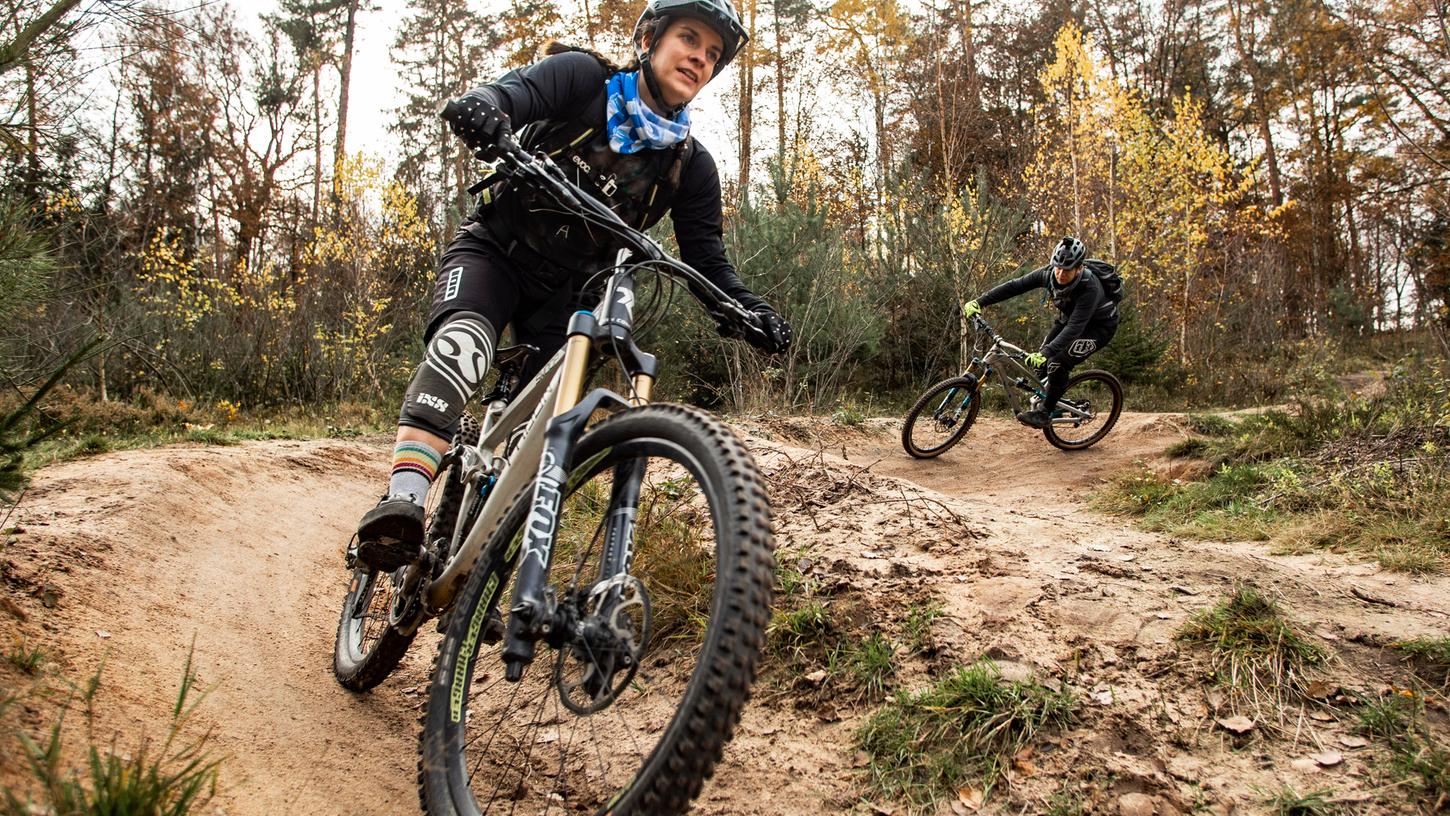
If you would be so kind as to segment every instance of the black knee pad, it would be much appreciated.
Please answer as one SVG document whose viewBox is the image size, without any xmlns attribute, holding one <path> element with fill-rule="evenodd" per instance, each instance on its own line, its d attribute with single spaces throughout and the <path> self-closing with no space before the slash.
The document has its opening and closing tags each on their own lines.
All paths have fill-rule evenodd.
<svg viewBox="0 0 1450 816">
<path fill-rule="evenodd" d="M 418 367 L 406 391 L 399 424 L 424 429 L 448 439 L 448 429 L 455 426 L 466 404 L 478 390 L 491 364 L 498 333 L 485 318 L 474 312 L 458 312 L 447 317 L 434 333 L 426 348 L 424 361 Z"/>
</svg>

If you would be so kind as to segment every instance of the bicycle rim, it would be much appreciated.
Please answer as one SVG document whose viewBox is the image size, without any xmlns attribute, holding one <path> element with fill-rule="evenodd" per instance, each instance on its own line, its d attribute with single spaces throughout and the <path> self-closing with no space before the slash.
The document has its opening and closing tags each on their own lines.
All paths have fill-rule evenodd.
<svg viewBox="0 0 1450 816">
<path fill-rule="evenodd" d="M 965 378 L 952 378 L 936 384 L 924 393 L 909 412 L 904 422 L 902 436 L 903 448 L 915 458 L 929 458 L 940 455 L 957 443 L 972 425 L 981 404 L 975 383 Z"/>
<path fill-rule="evenodd" d="M 1117 379 L 1107 372 L 1093 370 L 1080 373 L 1072 377 L 1049 426 L 1044 429 L 1044 434 L 1050 443 L 1065 450 L 1081 450 L 1103 439 L 1115 424 L 1122 410 L 1122 391 Z M 1088 418 L 1077 417 L 1072 412 L 1063 410 L 1062 406 L 1072 406 L 1088 413 Z"/>
<path fill-rule="evenodd" d="M 399 595 L 403 588 L 404 568 L 390 574 L 358 569 L 351 577 L 336 638 L 334 658 L 334 673 L 339 683 L 350 690 L 363 691 L 376 686 L 394 670 L 414 640 L 415 634 L 400 632 L 393 624 L 397 613 L 404 605 Z M 457 462 L 449 461 L 433 482 L 425 499 L 426 537 L 431 551 L 440 557 L 447 553 L 448 541 L 459 511 L 462 489 Z M 460 431 L 454 442 L 477 443 L 478 423 L 466 411 L 460 421 Z"/>
<path fill-rule="evenodd" d="M 466 586 L 440 649 L 420 750 L 421 797 L 428 813 L 547 813 L 598 812 L 666 814 L 683 812 L 719 758 L 747 696 L 766 621 L 772 572 L 767 505 L 749 456 L 726 428 L 698 412 L 673 406 L 651 406 L 611 418 L 580 441 L 562 506 L 550 577 L 560 601 L 594 623 L 608 619 L 616 636 L 581 646 L 578 640 L 555 648 L 542 641 L 521 682 L 504 681 L 499 645 L 482 642 L 493 601 L 506 621 L 511 598 L 498 579 L 527 516 L 528 493 L 507 513 L 490 541 L 489 556 Z M 632 575 L 641 583 L 620 589 L 614 606 L 599 588 L 599 562 L 618 466 L 645 462 L 635 525 Z"/>
</svg>

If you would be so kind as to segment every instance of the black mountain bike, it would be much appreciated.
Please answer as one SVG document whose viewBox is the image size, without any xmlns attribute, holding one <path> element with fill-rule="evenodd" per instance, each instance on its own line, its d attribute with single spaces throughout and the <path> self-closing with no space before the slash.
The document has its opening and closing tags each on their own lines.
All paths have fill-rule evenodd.
<svg viewBox="0 0 1450 816">
<path fill-rule="evenodd" d="M 333 668 L 342 686 L 359 691 L 377 684 L 393 670 L 423 623 L 437 616 L 443 635 L 427 699 L 418 762 L 421 807 L 429 814 L 542 813 L 678 814 L 688 807 L 719 760 L 749 695 L 769 616 L 774 566 L 770 512 L 763 484 L 749 452 L 725 424 L 693 407 L 649 403 L 658 361 L 635 345 L 636 273 L 647 272 L 681 281 L 715 318 L 742 335 L 762 330 L 755 315 L 571 183 L 547 156 L 530 154 L 510 139 L 500 149 L 499 171 L 548 195 L 559 207 L 614 235 L 626 249 L 606 275 L 599 307 L 573 316 L 566 346 L 521 390 L 518 373 L 529 348 L 502 349 L 495 357 L 500 374 L 481 421 L 464 420 L 428 497 L 425 552 L 418 563 L 386 575 L 356 567 L 342 611 Z M 584 387 L 592 372 L 610 361 L 622 368 L 625 393 Z M 660 298 L 639 309 L 647 320 Z"/>
<path fill-rule="evenodd" d="M 905 418 L 901 439 L 906 452 L 917 458 L 933 458 L 946 452 L 959 441 L 971 427 L 980 409 L 982 380 L 994 374 L 1002 386 L 1013 414 L 1023 409 L 1018 394 L 1028 393 L 1030 406 L 1045 396 L 1045 386 L 1034 370 L 1023 362 L 1028 352 L 1002 339 L 980 315 L 971 318 L 975 332 L 973 357 L 965 373 L 935 384 L 920 396 Z M 1049 443 L 1065 451 L 1086 449 L 1105 437 L 1119 418 L 1123 403 L 1122 385 L 1115 376 L 1107 371 L 1091 369 L 1074 373 L 1043 434 Z"/>
</svg>

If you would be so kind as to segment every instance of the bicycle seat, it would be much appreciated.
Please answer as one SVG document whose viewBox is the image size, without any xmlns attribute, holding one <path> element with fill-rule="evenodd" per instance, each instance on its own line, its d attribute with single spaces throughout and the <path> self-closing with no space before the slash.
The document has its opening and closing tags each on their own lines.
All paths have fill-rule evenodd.
<svg viewBox="0 0 1450 816">
<path fill-rule="evenodd" d="M 517 373 L 525 364 L 530 356 L 540 350 L 536 346 L 525 344 L 520 344 L 499 349 L 496 353 L 494 363 L 501 373 L 505 375 Z"/>
</svg>

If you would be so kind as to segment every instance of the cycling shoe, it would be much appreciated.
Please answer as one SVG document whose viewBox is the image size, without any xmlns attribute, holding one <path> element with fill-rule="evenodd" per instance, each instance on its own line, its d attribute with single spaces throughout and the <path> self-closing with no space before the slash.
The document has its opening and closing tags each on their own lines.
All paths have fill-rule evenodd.
<svg viewBox="0 0 1450 816">
<path fill-rule="evenodd" d="M 409 495 L 384 496 L 375 507 L 363 516 L 357 532 L 358 540 L 357 559 L 360 564 L 375 570 L 390 572 L 414 562 L 419 556 L 423 539 L 424 509 Z"/>
<path fill-rule="evenodd" d="M 1046 427 L 1050 421 L 1046 412 L 1039 410 L 1021 412 L 1016 414 L 1016 419 L 1023 424 L 1036 429 L 1041 429 Z"/>
</svg>

